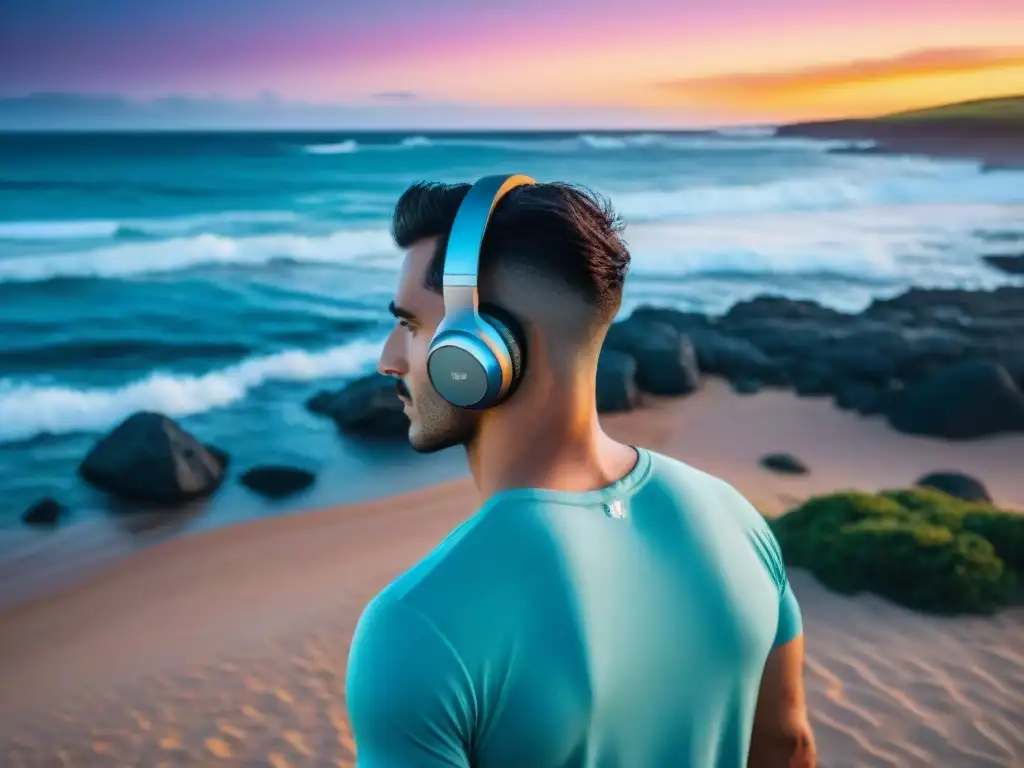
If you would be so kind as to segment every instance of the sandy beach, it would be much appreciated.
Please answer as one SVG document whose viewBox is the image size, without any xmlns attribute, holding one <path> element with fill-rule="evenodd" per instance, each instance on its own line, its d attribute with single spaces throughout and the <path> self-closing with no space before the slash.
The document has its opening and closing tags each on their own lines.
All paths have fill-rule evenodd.
<svg viewBox="0 0 1024 768">
<path fill-rule="evenodd" d="M 373 501 L 253 522 L 171 541 L 131 557 L 77 586 L 0 614 L 0 766 L 352 766 L 355 748 L 345 715 L 344 676 L 350 636 L 363 605 L 386 582 L 427 552 L 474 509 L 477 499 L 467 479 Z M 809 703 L 823 767 L 1024 766 L 1024 610 L 1010 610 L 992 618 L 934 618 L 915 614 L 870 596 L 842 597 L 829 593 L 806 573 L 792 572 L 791 580 L 804 611 L 807 638 Z M 881 422 L 838 411 L 825 399 L 800 399 L 785 391 L 736 396 L 720 381 L 708 380 L 700 392 L 682 400 L 652 400 L 636 412 L 603 419 L 615 436 L 677 457 L 731 481 L 767 514 L 779 514 L 810 495 L 840 488 L 878 489 L 909 484 L 926 472 L 952 468 L 980 478 L 1001 506 L 1024 509 L 1024 482 L 1019 473 L 1024 437 L 1019 435 L 956 443 L 897 434 Z M 788 451 L 807 462 L 811 474 L 799 477 L 772 475 L 756 464 L 761 454 Z"/>
</svg>

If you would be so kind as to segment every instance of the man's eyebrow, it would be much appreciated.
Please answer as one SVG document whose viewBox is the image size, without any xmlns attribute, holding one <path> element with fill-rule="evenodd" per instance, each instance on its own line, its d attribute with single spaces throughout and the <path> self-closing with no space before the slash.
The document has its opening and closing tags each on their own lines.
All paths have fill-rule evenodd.
<svg viewBox="0 0 1024 768">
<path fill-rule="evenodd" d="M 408 321 L 415 321 L 416 317 L 414 313 L 406 309 L 396 305 L 394 301 L 391 301 L 389 305 L 389 310 L 391 314 L 398 318 L 404 319 Z"/>
</svg>

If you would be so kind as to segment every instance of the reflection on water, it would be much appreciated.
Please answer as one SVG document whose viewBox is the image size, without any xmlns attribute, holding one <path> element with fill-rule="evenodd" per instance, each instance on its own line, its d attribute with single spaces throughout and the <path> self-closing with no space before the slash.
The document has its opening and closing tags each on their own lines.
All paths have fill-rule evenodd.
<svg viewBox="0 0 1024 768">
<path fill-rule="evenodd" d="M 114 500 L 110 505 L 110 519 L 115 527 L 123 533 L 140 539 L 142 544 L 154 544 L 182 533 L 212 506 L 208 500 L 198 500 L 176 507 L 146 507 Z"/>
</svg>

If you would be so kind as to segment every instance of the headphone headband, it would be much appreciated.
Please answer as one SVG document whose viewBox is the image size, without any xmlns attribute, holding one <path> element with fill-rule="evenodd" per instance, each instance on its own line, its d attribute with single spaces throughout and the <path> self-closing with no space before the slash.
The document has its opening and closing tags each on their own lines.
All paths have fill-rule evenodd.
<svg viewBox="0 0 1024 768">
<path fill-rule="evenodd" d="M 457 212 L 446 247 L 443 282 L 445 316 L 436 330 L 427 353 L 428 374 L 435 390 L 446 400 L 455 406 L 481 410 L 499 403 L 513 391 L 522 375 L 524 360 L 524 348 L 512 318 L 501 319 L 494 307 L 480 313 L 478 289 L 480 254 L 487 226 L 495 207 L 508 192 L 516 187 L 536 183 L 532 178 L 520 174 L 484 176 L 469 189 Z"/>
<path fill-rule="evenodd" d="M 480 254 L 487 225 L 497 204 L 508 192 L 517 187 L 536 183 L 534 178 L 521 174 L 487 176 L 478 180 L 471 188 L 462 202 L 454 220 L 445 254 L 443 287 L 445 296 L 446 311 L 450 311 L 455 306 L 449 306 L 449 294 L 454 292 L 453 299 L 464 291 L 449 292 L 449 288 L 467 288 L 475 290 L 478 286 Z M 464 303 L 456 300 L 454 304 Z"/>
</svg>

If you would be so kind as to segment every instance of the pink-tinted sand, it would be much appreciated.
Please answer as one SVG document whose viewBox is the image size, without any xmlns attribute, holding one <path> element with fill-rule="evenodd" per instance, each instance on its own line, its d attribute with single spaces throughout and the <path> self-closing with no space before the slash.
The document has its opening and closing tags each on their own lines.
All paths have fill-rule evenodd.
<svg viewBox="0 0 1024 768">
<path fill-rule="evenodd" d="M 380 500 L 256 522 L 172 541 L 130 558 L 75 587 L 0 614 L 0 766 L 351 766 L 355 749 L 345 715 L 344 678 L 350 635 L 363 604 L 387 581 L 428 551 L 475 508 L 475 494 L 468 481 L 462 480 Z M 992 618 L 940 618 L 921 616 L 871 596 L 841 597 L 830 593 L 804 572 L 790 574 L 806 618 L 809 702 L 823 766 L 1024 766 L 1024 610 L 1010 610 Z M 954 443 L 898 435 L 879 422 L 836 411 L 829 403 L 775 391 L 741 398 L 714 380 L 686 400 L 654 400 L 635 413 L 604 418 L 614 436 L 673 455 L 731 481 L 767 514 L 778 514 L 809 495 L 845 487 L 872 489 L 907 485 L 929 470 L 956 469 L 982 478 L 999 504 L 1024 510 L 1023 436 Z M 775 476 L 758 467 L 757 459 L 771 451 L 788 451 L 804 459 L 812 471 L 804 477 Z"/>
</svg>

